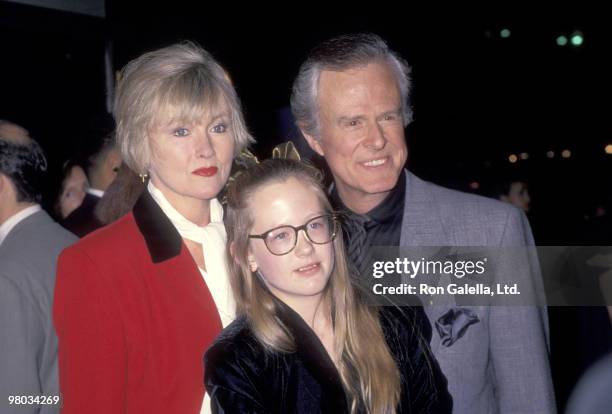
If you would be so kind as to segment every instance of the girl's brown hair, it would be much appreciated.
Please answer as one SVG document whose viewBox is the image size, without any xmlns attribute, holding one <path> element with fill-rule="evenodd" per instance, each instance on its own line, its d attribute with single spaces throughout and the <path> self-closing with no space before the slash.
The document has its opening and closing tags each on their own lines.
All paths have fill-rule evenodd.
<svg viewBox="0 0 612 414">
<path fill-rule="evenodd" d="M 359 299 L 350 277 L 342 237 L 340 233 L 333 241 L 335 264 L 328 284 L 325 289 L 323 303 L 329 305 L 335 338 L 335 354 L 340 356 L 337 365 L 352 413 L 360 412 L 375 413 L 394 413 L 400 397 L 400 373 L 386 343 L 379 320 L 377 310 Z M 266 185 L 294 178 L 312 188 L 327 212 L 333 211 L 322 186 L 322 175 L 317 169 L 303 162 L 283 159 L 270 159 L 255 165 L 235 177 L 228 187 L 226 198 L 227 202 L 226 225 L 228 237 L 228 251 L 230 267 L 230 279 L 237 305 L 237 315 L 246 317 L 259 341 L 271 349 L 283 352 L 292 352 L 295 348 L 294 340 L 284 325 L 276 316 L 276 305 L 272 294 L 256 274 L 250 270 L 247 259 L 249 250 L 249 235 L 253 226 L 253 218 L 250 213 L 249 203 L 253 194 Z"/>
</svg>

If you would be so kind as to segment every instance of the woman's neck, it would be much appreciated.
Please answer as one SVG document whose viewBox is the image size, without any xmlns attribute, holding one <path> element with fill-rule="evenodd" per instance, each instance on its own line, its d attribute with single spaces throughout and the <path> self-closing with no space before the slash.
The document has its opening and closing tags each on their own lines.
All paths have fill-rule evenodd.
<svg viewBox="0 0 612 414">
<path fill-rule="evenodd" d="M 198 226 L 204 226 L 210 223 L 210 200 L 204 200 L 182 195 L 168 190 L 166 187 L 157 183 L 153 182 L 153 184 L 163 195 L 171 206 L 185 218 Z"/>
<path fill-rule="evenodd" d="M 184 200 L 175 202 L 169 199 L 168 200 L 172 206 L 186 219 L 199 226 L 204 226 L 210 223 L 210 200 L 197 200 L 199 199 Z"/>
</svg>

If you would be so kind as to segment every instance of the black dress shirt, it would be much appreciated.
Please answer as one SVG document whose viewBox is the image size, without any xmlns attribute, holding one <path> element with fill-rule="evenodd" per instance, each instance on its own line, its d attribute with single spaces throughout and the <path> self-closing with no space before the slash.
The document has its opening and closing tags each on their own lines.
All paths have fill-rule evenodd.
<svg viewBox="0 0 612 414">
<path fill-rule="evenodd" d="M 406 179 L 403 170 L 395 186 L 381 203 L 373 209 L 365 214 L 358 214 L 349 209 L 341 200 L 335 186 L 333 188 L 330 195 L 331 201 L 336 211 L 340 212 L 344 218 L 343 225 L 348 255 L 351 262 L 359 273 L 365 271 L 364 267 L 368 262 L 368 248 L 372 246 L 399 246 L 404 208 Z"/>
</svg>

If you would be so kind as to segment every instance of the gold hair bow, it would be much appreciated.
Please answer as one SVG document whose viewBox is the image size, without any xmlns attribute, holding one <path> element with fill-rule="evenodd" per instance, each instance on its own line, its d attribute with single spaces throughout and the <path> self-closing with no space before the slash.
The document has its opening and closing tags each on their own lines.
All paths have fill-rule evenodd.
<svg viewBox="0 0 612 414">
<path fill-rule="evenodd" d="M 290 160 L 301 161 L 301 157 L 294 145 L 292 141 L 288 141 L 274 147 L 272 153 L 272 159 L 286 159 Z"/>
<path fill-rule="evenodd" d="M 259 159 L 250 151 L 245 148 L 240 153 L 234 160 L 232 171 L 224 190 L 224 193 L 228 186 L 242 173 L 249 168 L 260 163 Z M 301 157 L 292 141 L 288 141 L 275 146 L 272 151 L 272 159 L 286 159 L 290 160 L 301 161 Z M 227 202 L 225 194 L 220 197 L 224 205 Z"/>
<path fill-rule="evenodd" d="M 272 159 L 286 159 L 290 160 L 301 161 L 301 157 L 292 141 L 287 141 L 274 147 L 272 151 Z M 240 171 L 253 165 L 260 163 L 259 159 L 248 149 L 243 149 L 234 161 L 235 165 L 240 168 Z"/>
</svg>

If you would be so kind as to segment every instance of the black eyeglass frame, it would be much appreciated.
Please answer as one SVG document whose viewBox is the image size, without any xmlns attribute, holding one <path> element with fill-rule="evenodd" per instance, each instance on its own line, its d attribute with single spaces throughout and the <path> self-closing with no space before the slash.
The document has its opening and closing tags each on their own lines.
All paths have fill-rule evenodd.
<svg viewBox="0 0 612 414">
<path fill-rule="evenodd" d="M 339 214 L 335 213 L 330 213 L 317 216 L 310 219 L 303 225 L 296 227 L 289 225 L 283 225 L 279 226 L 257 235 L 248 235 L 248 238 L 262 239 L 267 248 L 270 253 L 276 256 L 282 256 L 290 253 L 295 249 L 299 236 L 299 231 L 303 230 L 308 241 L 313 244 L 320 245 L 328 244 L 334 240 L 337 235 L 340 228 L 339 218 Z M 290 228 L 294 230 L 294 244 L 287 252 L 279 254 L 272 251 L 268 245 L 267 240 L 268 234 L 282 228 Z M 308 224 L 315 220 L 319 219 L 325 217 L 329 217 L 333 226 L 330 240 L 322 243 L 313 241 L 308 234 L 307 228 Z"/>
</svg>

